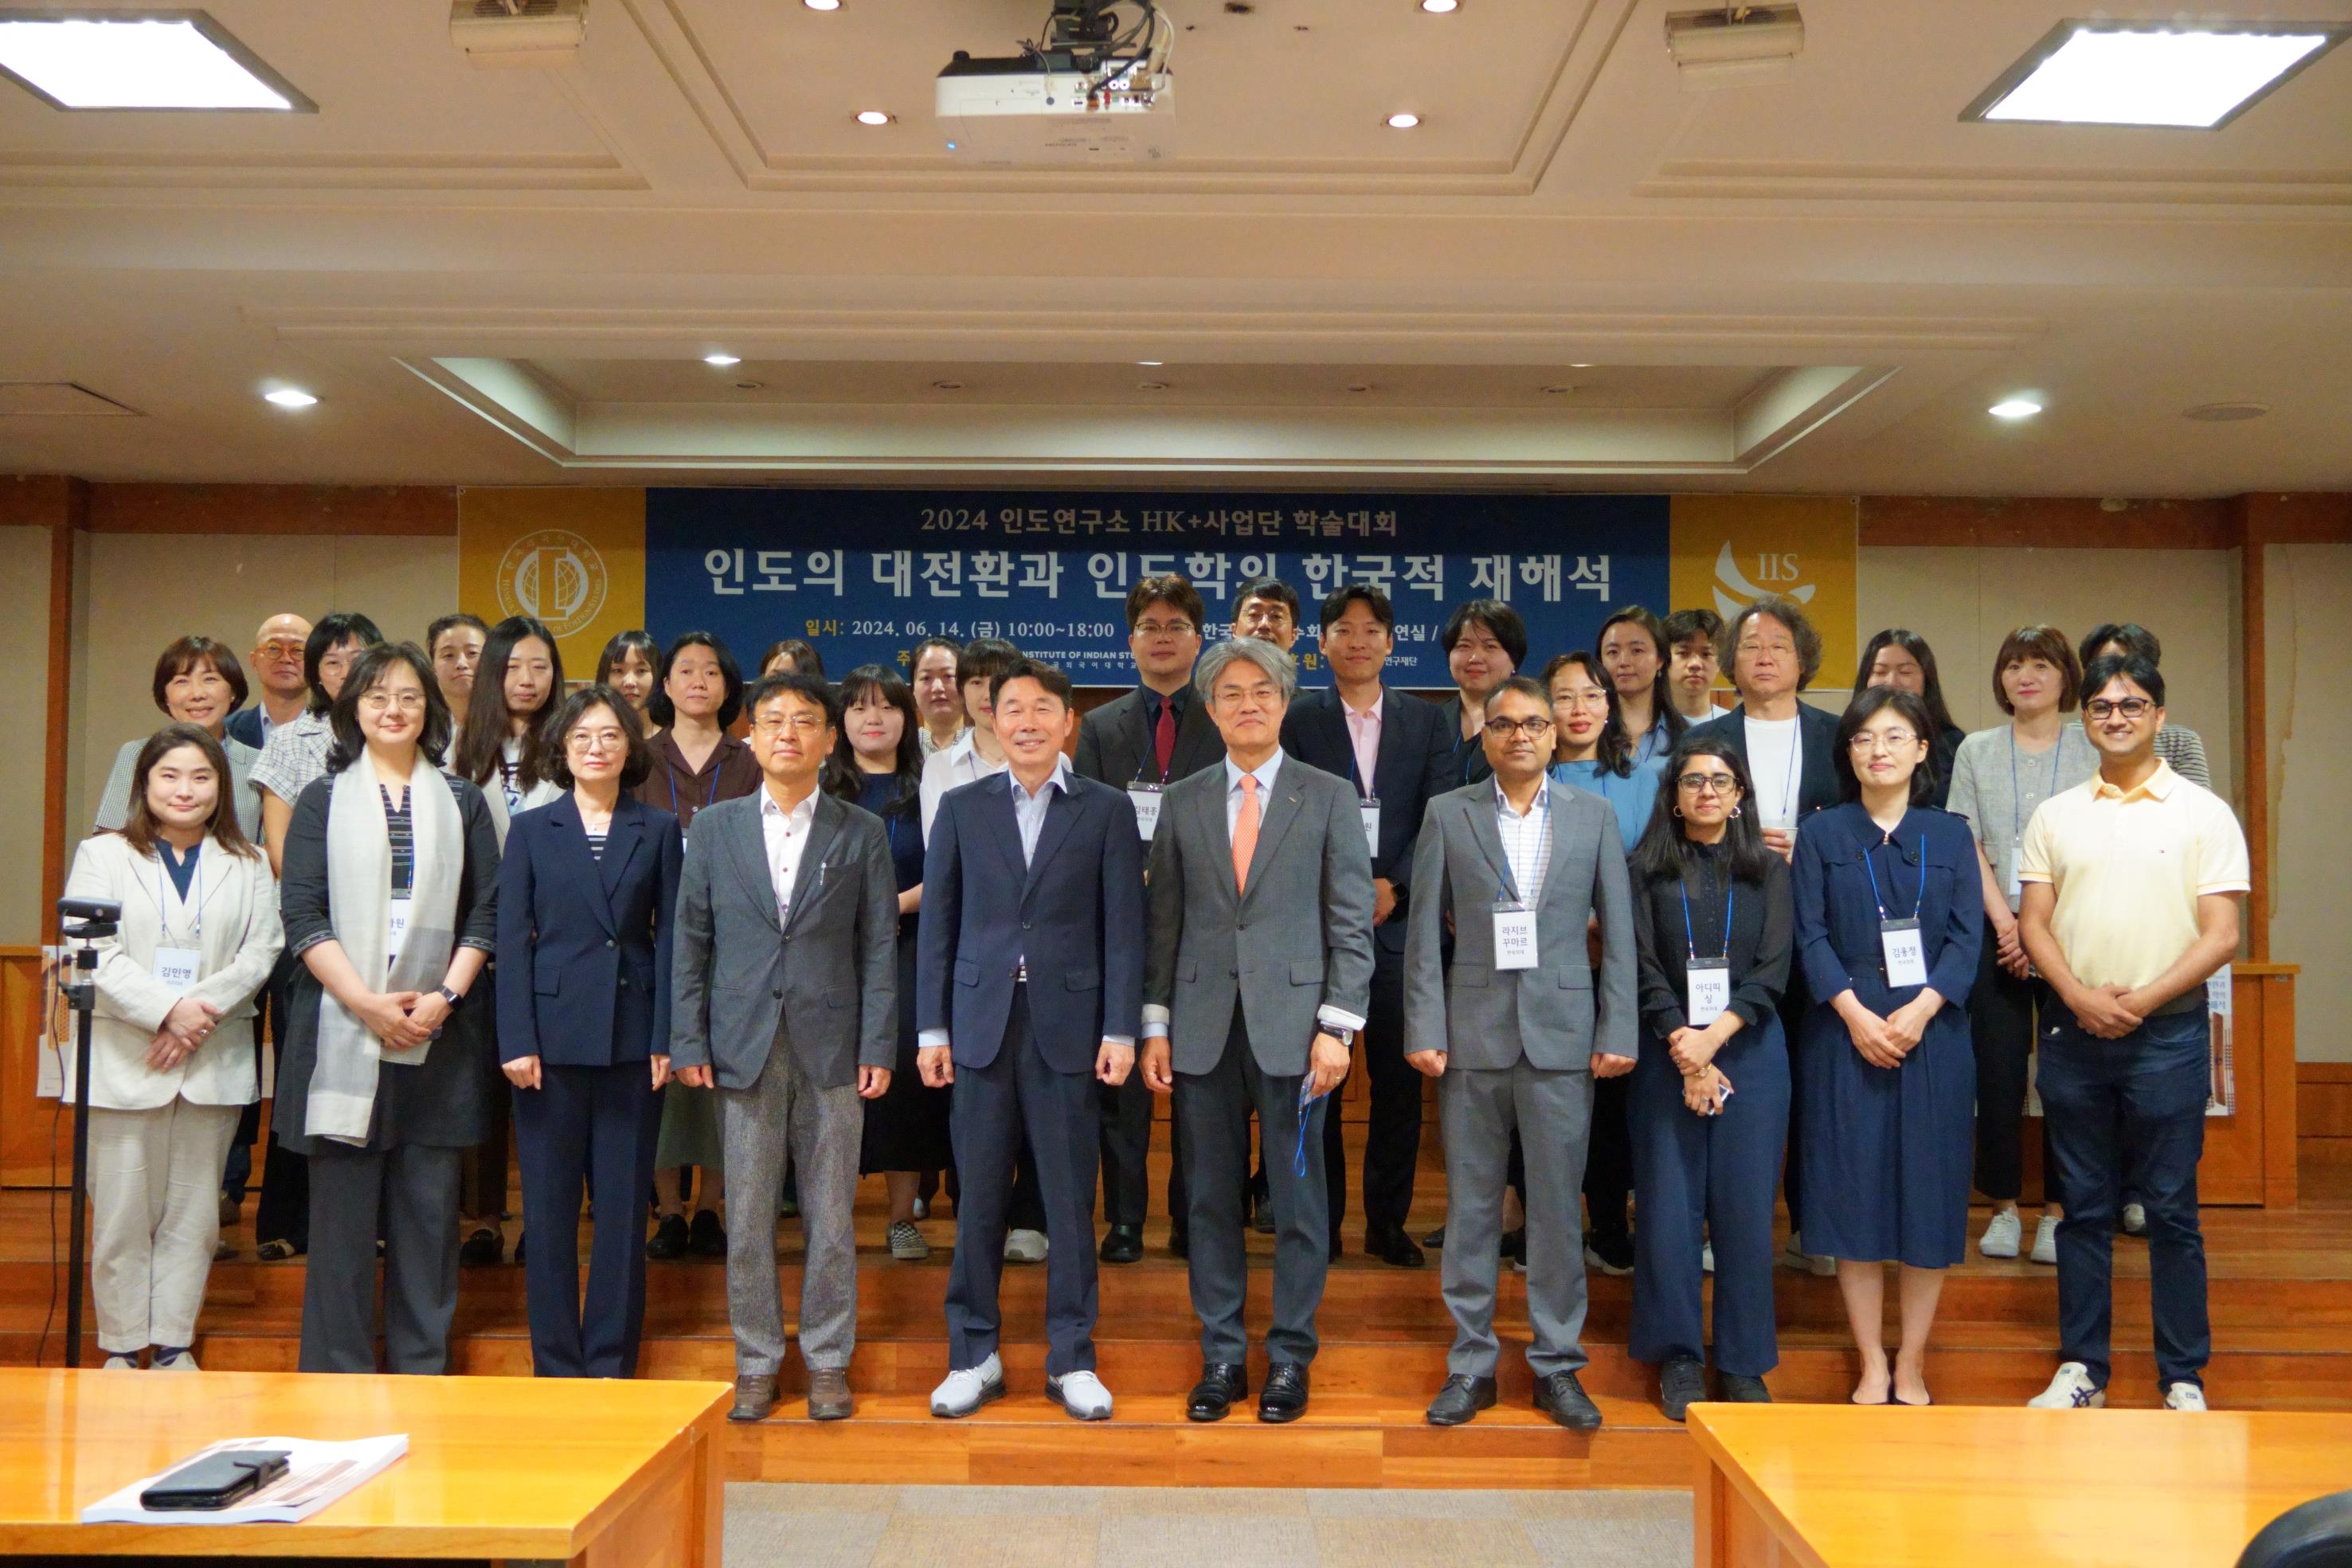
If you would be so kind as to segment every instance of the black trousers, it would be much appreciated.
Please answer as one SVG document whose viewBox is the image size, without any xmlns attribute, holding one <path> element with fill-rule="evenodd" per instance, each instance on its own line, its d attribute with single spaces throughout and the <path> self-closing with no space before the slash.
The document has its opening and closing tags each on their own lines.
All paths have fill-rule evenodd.
<svg viewBox="0 0 2352 1568">
<path fill-rule="evenodd" d="M 2000 968 L 1996 936 L 1989 925 L 1985 931 L 1978 976 L 1968 1000 L 1978 1078 L 1974 1186 L 1995 1202 L 2014 1202 L 2021 1194 L 2023 1126 L 2037 1012 L 2058 1007 L 2046 984 L 2038 978 L 2019 978 Z M 2057 1192 L 2047 1117 L 2042 1122 L 2044 1200 L 2054 1200 Z"/>
<path fill-rule="evenodd" d="M 383 1238 L 383 1277 L 385 1372 L 441 1376 L 448 1371 L 448 1341 L 457 1294 L 457 1195 L 461 1149 L 412 1145 L 369 1150 L 324 1142 L 310 1165 L 311 1247 L 307 1264 L 299 1371 L 335 1373 L 375 1373 L 376 1239 Z"/>
<path fill-rule="evenodd" d="M 523 1210 L 532 1233 L 525 1264 L 526 1299 L 535 1375 L 542 1376 L 629 1377 L 635 1372 L 646 1292 L 642 1198 L 651 1181 L 662 1102 L 651 1088 L 649 1065 L 643 1060 L 604 1066 L 541 1065 L 541 1088 L 511 1090 Z M 583 1186 L 596 1214 L 584 1304 L 581 1296 L 578 1234 Z"/>
<path fill-rule="evenodd" d="M 1358 1040 L 1358 1057 L 1369 1077 L 1369 1118 L 1361 1178 L 1367 1229 L 1403 1227 L 1412 1205 L 1423 1120 L 1422 1076 L 1404 1061 L 1402 958 L 1376 945 L 1366 1024 Z M 1323 1147 L 1330 1233 L 1338 1236 L 1347 1209 L 1348 1187 L 1341 1119 L 1335 1103 L 1324 1114 Z"/>
<path fill-rule="evenodd" d="M 1629 1241 L 1628 1205 L 1633 1187 L 1633 1161 L 1630 1119 L 1631 1075 L 1595 1080 L 1582 1192 L 1586 1200 L 1591 1230 L 1597 1238 L 1622 1242 Z"/>
<path fill-rule="evenodd" d="M 1098 1149 L 1105 1222 L 1113 1226 L 1141 1227 L 1149 1207 L 1148 1162 L 1153 1118 L 1153 1096 L 1139 1071 L 1131 1071 L 1126 1082 L 1115 1088 L 1095 1082 L 1092 1092 L 1098 1099 Z M 1177 1177 L 1171 1174 L 1171 1213 L 1181 1217 L 1182 1210 L 1175 1206 Z"/>
<path fill-rule="evenodd" d="M 268 1134 L 255 1218 L 255 1236 L 257 1242 L 286 1241 L 300 1252 L 308 1249 L 310 1233 L 310 1203 L 309 1163 L 305 1155 L 282 1145 L 279 1129 L 291 1122 L 298 1129 L 304 1107 L 273 1100 Z M 274 1076 L 282 1067 L 282 1054 L 288 1008 L 288 986 L 296 959 L 281 959 L 266 988 Z"/>
<path fill-rule="evenodd" d="M 1026 984 L 1016 986 L 1003 1040 L 993 1061 L 982 1068 L 958 1063 L 951 1089 L 950 1119 L 960 1176 L 956 1242 L 945 1301 L 951 1371 L 976 1368 L 997 1350 L 1001 1327 L 1000 1290 L 1016 1164 L 1026 1156 L 1047 1239 L 1045 1313 L 1048 1375 L 1058 1376 L 1096 1366 L 1093 1338 L 1098 1299 L 1094 1220 L 1099 1104 L 1091 1073 L 1060 1073 L 1045 1061 L 1033 1036 Z"/>
</svg>

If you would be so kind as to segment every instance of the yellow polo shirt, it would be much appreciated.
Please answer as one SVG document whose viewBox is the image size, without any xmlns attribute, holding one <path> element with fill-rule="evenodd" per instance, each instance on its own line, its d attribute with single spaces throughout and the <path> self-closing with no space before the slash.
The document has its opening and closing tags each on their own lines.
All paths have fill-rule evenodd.
<svg viewBox="0 0 2352 1568">
<path fill-rule="evenodd" d="M 2126 793 L 2096 774 L 2086 783 L 2052 797 L 2036 809 L 2020 844 L 2018 872 L 2021 882 L 2053 883 L 2057 898 L 2051 927 L 2074 976 L 2087 987 L 2146 985 L 2168 968 L 2198 939 L 2197 900 L 2201 896 L 2250 890 L 2249 857 L 2243 833 L 2229 804 L 2161 762 L 2150 777 Z"/>
</svg>

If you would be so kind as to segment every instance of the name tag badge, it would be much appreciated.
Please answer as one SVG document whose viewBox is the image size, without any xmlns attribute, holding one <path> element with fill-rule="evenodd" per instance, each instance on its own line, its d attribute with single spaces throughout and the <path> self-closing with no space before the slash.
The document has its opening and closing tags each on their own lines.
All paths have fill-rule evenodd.
<svg viewBox="0 0 2352 1568">
<path fill-rule="evenodd" d="M 1716 1021 L 1727 1010 L 1731 986 L 1727 964 L 1718 963 L 1691 966 L 1686 970 L 1686 1022 L 1692 1028 L 1705 1028 Z"/>
<path fill-rule="evenodd" d="M 1372 856 L 1377 859 L 1380 843 L 1381 807 L 1377 797 L 1368 797 L 1360 801 L 1360 817 L 1366 840 Z"/>
<path fill-rule="evenodd" d="M 1887 978 L 1890 986 L 1898 988 L 1926 985 L 1928 977 L 1919 922 L 1915 919 L 1882 920 L 1882 939 Z"/>
<path fill-rule="evenodd" d="M 1162 788 L 1157 784 L 1129 783 L 1128 792 L 1135 811 L 1139 835 L 1143 841 L 1150 842 L 1154 839 L 1162 802 Z"/>
<path fill-rule="evenodd" d="M 2017 847 L 2012 845 L 2004 852 L 2002 882 L 2006 898 L 2013 908 L 2021 902 L 2021 883 L 2019 873 Z"/>
<path fill-rule="evenodd" d="M 412 901 L 408 898 L 393 898 L 389 905 L 386 949 L 388 965 L 398 957 L 409 929 Z"/>
<path fill-rule="evenodd" d="M 174 947 L 159 947 L 154 954 L 154 977 L 175 996 L 184 996 L 197 981 L 201 956 L 198 950 Z"/>
<path fill-rule="evenodd" d="M 1538 964 L 1535 914 L 1514 902 L 1497 905 L 1493 915 L 1494 927 L 1495 966 L 1497 971 L 1532 970 Z"/>
</svg>

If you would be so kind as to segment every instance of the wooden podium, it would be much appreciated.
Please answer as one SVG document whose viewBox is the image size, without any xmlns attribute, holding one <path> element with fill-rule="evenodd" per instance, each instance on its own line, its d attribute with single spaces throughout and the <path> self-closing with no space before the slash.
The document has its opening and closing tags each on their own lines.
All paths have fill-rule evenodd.
<svg viewBox="0 0 2352 1568">
<path fill-rule="evenodd" d="M 440 1558 L 561 1560 L 592 1568 L 714 1568 L 720 1563 L 723 1418 L 732 1390 L 718 1383 L 38 1370 L 0 1369 L 0 1553 L 96 1556 Z M 405 1432 L 411 1448 L 388 1469 L 303 1523 L 236 1526 L 81 1525 L 80 1509 L 219 1438 L 268 1435 L 341 1440 Z"/>
</svg>

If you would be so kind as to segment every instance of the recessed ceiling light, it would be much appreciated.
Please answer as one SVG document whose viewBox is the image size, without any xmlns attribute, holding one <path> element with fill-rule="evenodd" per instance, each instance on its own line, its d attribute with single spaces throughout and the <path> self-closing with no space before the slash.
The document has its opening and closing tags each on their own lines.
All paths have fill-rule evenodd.
<svg viewBox="0 0 2352 1568">
<path fill-rule="evenodd" d="M 1403 111 L 1389 115 L 1384 121 L 1389 129 L 1402 131 L 1413 129 L 1421 125 L 1421 118 L 1417 113 Z"/>
<path fill-rule="evenodd" d="M 947 392 L 957 392 L 964 389 L 964 383 L 959 381 L 950 380 L 939 380 L 932 383 L 933 389 Z"/>
<path fill-rule="evenodd" d="M 803 0 L 806 8 L 820 12 L 837 12 L 841 6 L 841 0 Z"/>
<path fill-rule="evenodd" d="M 1142 368 L 1159 368 L 1165 362 L 1158 361 L 1142 361 L 1136 363 Z"/>
<path fill-rule="evenodd" d="M 1349 383 L 1346 390 L 1351 393 L 1368 393 L 1375 390 L 1373 383 L 1366 382 Z"/>
<path fill-rule="evenodd" d="M 870 127 L 878 127 L 889 124 L 893 117 L 886 111 L 871 109 L 858 111 L 856 118 L 859 124 Z"/>
<path fill-rule="evenodd" d="M 765 384 L 761 381 L 746 379 L 735 381 L 732 384 L 735 390 L 750 391 L 761 389 Z"/>
<path fill-rule="evenodd" d="M 2227 123 L 2352 32 L 2346 24 L 2261 23 L 2174 26 L 2150 22 L 2068 21 L 2060 24 L 1962 112 L 1963 120 L 2214 129 Z"/>
<path fill-rule="evenodd" d="M 1436 15 L 1451 14 L 1458 9 L 1459 0 L 1420 0 L 1420 8 L 1423 12 Z"/>
<path fill-rule="evenodd" d="M 320 401 L 316 396 L 299 389 L 289 387 L 280 387 L 263 393 L 266 401 L 278 407 L 289 409 L 300 409 L 313 406 Z"/>
<path fill-rule="evenodd" d="M 2002 401 L 1990 407 L 1988 413 L 1995 417 L 2014 421 L 2032 417 L 2042 412 L 2042 404 L 2027 398 L 2018 397 Z"/>
<path fill-rule="evenodd" d="M 204 12 L 127 13 L 119 16 L 45 16 L 17 12 L 0 15 L 0 71 L 57 108 L 67 110 L 193 110 L 315 112 L 316 107 Z"/>
<path fill-rule="evenodd" d="M 736 365 L 741 362 L 740 357 L 723 352 L 715 352 L 703 356 L 703 362 L 715 368 L 725 368 Z"/>
<path fill-rule="evenodd" d="M 2184 417 L 2195 421 L 2215 423 L 2242 422 L 2263 417 L 2271 411 L 2269 405 L 2252 401 L 2226 401 L 2196 405 L 2184 410 Z"/>
<path fill-rule="evenodd" d="M 1594 368 L 1594 362 L 1570 362 L 1569 368 L 1575 369 Z"/>
</svg>

